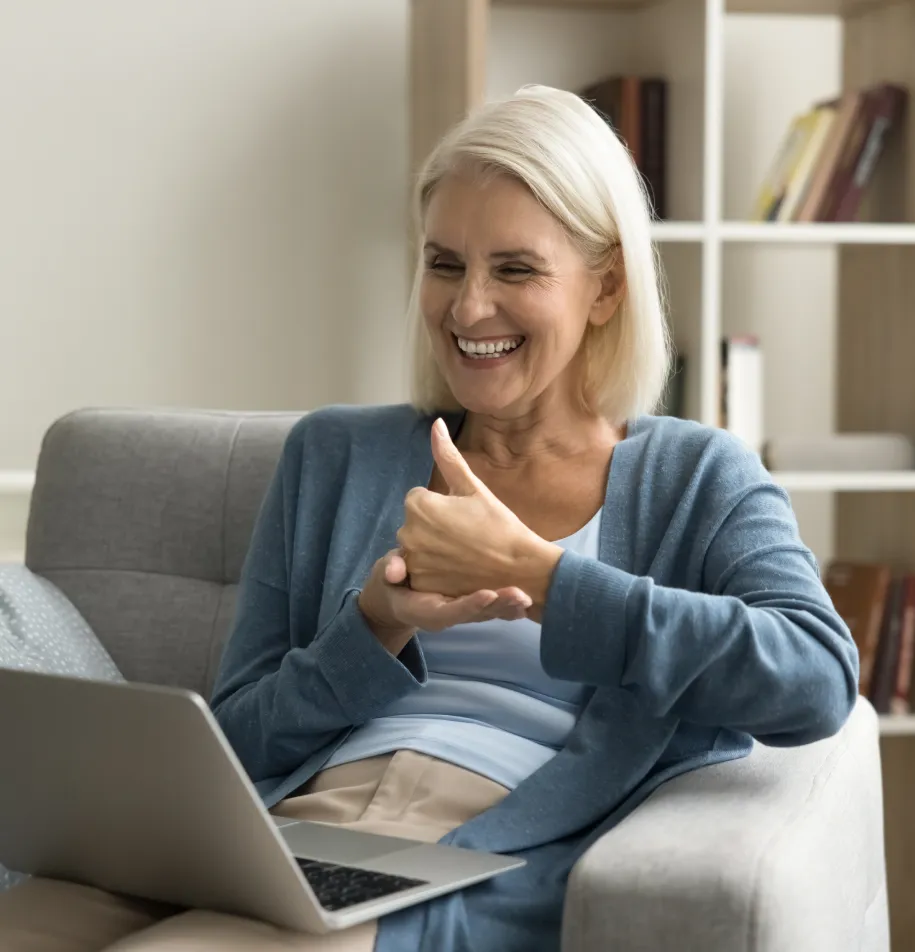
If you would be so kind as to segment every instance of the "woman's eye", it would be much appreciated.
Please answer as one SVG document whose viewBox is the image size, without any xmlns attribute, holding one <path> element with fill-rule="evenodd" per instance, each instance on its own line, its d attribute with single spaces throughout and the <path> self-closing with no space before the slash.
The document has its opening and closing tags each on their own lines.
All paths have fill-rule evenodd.
<svg viewBox="0 0 915 952">
<path fill-rule="evenodd" d="M 454 274 L 462 270 L 461 266 L 455 262 L 451 262 L 434 260 L 427 265 L 428 269 L 435 272 L 445 274 Z"/>
<path fill-rule="evenodd" d="M 506 266 L 500 269 L 500 273 L 511 278 L 527 277 L 533 273 L 531 269 L 523 266 Z"/>
</svg>

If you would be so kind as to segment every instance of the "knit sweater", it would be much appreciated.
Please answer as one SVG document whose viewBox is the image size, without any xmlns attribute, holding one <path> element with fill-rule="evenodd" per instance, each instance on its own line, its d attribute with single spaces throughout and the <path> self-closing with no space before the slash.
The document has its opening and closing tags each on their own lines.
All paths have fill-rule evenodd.
<svg viewBox="0 0 915 952">
<path fill-rule="evenodd" d="M 447 835 L 442 843 L 522 855 L 528 865 L 490 881 L 381 919 L 377 952 L 535 952 L 558 949 L 566 879 L 573 864 L 596 838 L 623 818 L 664 781 L 685 771 L 747 755 L 755 739 L 773 747 L 806 744 L 837 732 L 852 710 L 857 695 L 858 659 L 854 644 L 821 583 L 815 560 L 801 541 L 788 497 L 749 450 L 725 432 L 673 418 L 642 416 L 628 422 L 627 435 L 612 451 L 597 561 L 565 551 L 554 570 L 541 623 L 541 662 L 548 675 L 588 686 L 583 710 L 564 748 L 496 805 Z M 261 508 L 242 573 L 235 617 L 211 701 L 216 718 L 269 808 L 316 774 L 351 730 L 376 716 L 396 699 L 421 689 L 427 672 L 415 637 L 396 658 L 379 644 L 360 613 L 357 598 L 374 562 L 395 545 L 409 488 L 428 485 L 433 466 L 430 443 L 431 418 L 404 407 L 329 407 L 309 414 L 292 428 Z M 456 434 L 464 414 L 445 414 L 451 434 Z"/>
</svg>

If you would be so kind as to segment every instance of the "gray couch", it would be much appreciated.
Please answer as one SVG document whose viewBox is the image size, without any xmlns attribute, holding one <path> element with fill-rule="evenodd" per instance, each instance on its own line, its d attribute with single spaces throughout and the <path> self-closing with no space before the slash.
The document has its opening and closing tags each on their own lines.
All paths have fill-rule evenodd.
<svg viewBox="0 0 915 952">
<path fill-rule="evenodd" d="M 837 737 L 799 749 L 779 750 L 760 747 L 744 761 L 703 769 L 668 783 L 581 859 L 571 878 L 564 920 L 563 952 L 643 952 L 673 949 L 683 952 L 886 952 L 888 937 L 877 719 L 871 707 L 864 700 Z M 89 410 L 68 415 L 50 428 L 42 445 L 28 527 L 27 564 L 59 586 L 84 615 L 128 679 L 185 686 L 208 696 L 232 615 L 236 585 L 258 506 L 294 414 Z"/>
</svg>

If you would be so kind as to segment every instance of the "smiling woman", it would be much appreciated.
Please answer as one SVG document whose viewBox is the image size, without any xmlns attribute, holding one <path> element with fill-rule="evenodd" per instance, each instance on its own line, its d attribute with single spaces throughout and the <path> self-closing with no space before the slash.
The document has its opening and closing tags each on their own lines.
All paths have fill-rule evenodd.
<svg viewBox="0 0 915 952">
<path fill-rule="evenodd" d="M 122 935 L 117 952 L 298 949 L 302 952 L 554 952 L 559 948 L 567 875 L 594 840 L 636 808 L 662 782 L 682 772 L 746 755 L 754 742 L 798 746 L 839 731 L 857 698 L 858 664 L 854 643 L 821 584 L 815 562 L 800 538 L 789 501 L 754 454 L 727 433 L 652 414 L 667 373 L 668 343 L 645 195 L 629 154 L 598 115 L 573 94 L 535 86 L 468 116 L 436 149 L 420 176 L 416 202 L 422 248 L 411 302 L 415 355 L 414 403 L 395 407 L 330 407 L 310 413 L 292 429 L 258 519 L 239 587 L 236 614 L 211 701 L 216 718 L 268 806 L 287 816 L 522 856 L 524 868 L 335 936 L 293 936 L 254 922 L 193 910 L 143 929 L 167 913 L 65 884 L 36 880 L 0 899 L 0 949 L 60 948 L 43 911 L 65 902 L 71 949 L 98 949 Z"/>
<path fill-rule="evenodd" d="M 422 168 L 415 193 L 414 213 L 422 244 L 409 309 L 413 342 L 413 402 L 421 410 L 469 407 L 467 399 L 486 402 L 486 393 L 497 393 L 504 407 L 521 396 L 532 400 L 552 385 L 571 391 L 581 408 L 619 422 L 654 408 L 668 374 L 670 348 L 643 185 L 625 148 L 588 105 L 570 93 L 533 86 L 518 92 L 508 117 L 503 102 L 486 105 L 444 138 Z M 448 335 L 487 345 L 507 338 L 528 340 L 525 357 L 483 365 L 494 371 L 524 362 L 518 374 L 537 368 L 536 380 L 503 372 L 492 378 L 463 378 L 457 371 L 467 363 L 455 359 Z"/>
</svg>

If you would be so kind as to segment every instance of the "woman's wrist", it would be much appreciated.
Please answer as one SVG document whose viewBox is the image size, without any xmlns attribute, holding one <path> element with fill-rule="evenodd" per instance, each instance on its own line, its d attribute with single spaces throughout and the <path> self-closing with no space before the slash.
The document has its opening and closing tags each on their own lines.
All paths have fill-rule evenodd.
<svg viewBox="0 0 915 952">
<path fill-rule="evenodd" d="M 539 623 L 541 621 L 553 575 L 557 564 L 564 553 L 564 548 L 541 539 L 538 539 L 522 562 L 523 578 L 516 584 L 532 598 L 532 604 L 527 613 L 528 618 Z"/>
<path fill-rule="evenodd" d="M 379 643 L 396 658 L 416 633 L 416 628 L 386 625 L 373 616 L 371 610 L 366 608 L 362 597 L 360 596 L 358 606 L 365 622 Z"/>
</svg>

